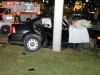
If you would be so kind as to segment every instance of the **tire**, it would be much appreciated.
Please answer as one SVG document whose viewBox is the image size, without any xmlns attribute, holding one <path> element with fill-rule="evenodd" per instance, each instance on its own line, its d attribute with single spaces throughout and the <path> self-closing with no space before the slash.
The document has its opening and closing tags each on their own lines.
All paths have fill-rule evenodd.
<svg viewBox="0 0 100 75">
<path fill-rule="evenodd" d="M 10 26 L 8 25 L 3 25 L 1 28 L 1 34 L 2 34 L 6 35 L 10 33 Z"/>
<path fill-rule="evenodd" d="M 77 45 L 77 50 L 79 51 L 86 50 L 93 51 L 95 48 L 95 40 L 94 42 L 93 38 L 90 37 L 90 42 L 88 43 L 82 43 Z"/>
<path fill-rule="evenodd" d="M 27 22 L 31 20 L 30 18 L 27 18 L 26 21 Z"/>
<path fill-rule="evenodd" d="M 33 36 L 29 36 L 31 37 L 26 38 L 24 42 L 24 46 L 27 51 L 30 52 L 34 52 L 39 50 L 41 46 L 41 43 L 39 39 Z"/>
</svg>

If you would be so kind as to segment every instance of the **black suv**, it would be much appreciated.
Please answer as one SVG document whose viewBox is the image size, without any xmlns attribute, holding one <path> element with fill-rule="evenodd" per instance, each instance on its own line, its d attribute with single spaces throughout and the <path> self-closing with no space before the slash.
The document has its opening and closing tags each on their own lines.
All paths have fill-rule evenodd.
<svg viewBox="0 0 100 75">
<path fill-rule="evenodd" d="M 8 37 L 8 40 L 10 44 L 20 45 L 24 45 L 24 46 L 27 51 L 31 51 L 31 52 L 39 50 L 42 47 L 47 47 L 51 45 L 52 47 L 53 36 L 53 32 L 54 16 L 52 11 L 44 14 L 42 14 L 37 16 L 36 18 L 29 21 L 23 24 L 13 24 L 11 27 L 11 32 Z M 78 47 L 78 45 L 81 49 L 85 49 L 92 50 L 95 48 L 95 45 L 99 46 L 100 43 L 99 42 L 100 36 L 99 38 L 100 32 L 100 30 L 98 29 L 88 28 L 88 30 L 90 38 L 90 43 L 86 43 L 78 44 L 73 45 L 73 44 L 68 43 L 69 33 L 69 25 L 64 19 L 63 22 L 65 24 L 62 24 L 63 28 L 62 26 L 62 46 L 69 47 L 67 46 L 71 46 L 72 47 L 72 44 L 73 46 L 74 47 Z"/>
</svg>

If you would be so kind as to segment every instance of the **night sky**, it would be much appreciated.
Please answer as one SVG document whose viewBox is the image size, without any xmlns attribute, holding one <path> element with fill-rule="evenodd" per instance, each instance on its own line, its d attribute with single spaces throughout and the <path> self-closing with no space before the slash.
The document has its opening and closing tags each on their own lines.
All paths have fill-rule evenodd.
<svg viewBox="0 0 100 75">
<path fill-rule="evenodd" d="M 78 1 L 76 0 L 64 0 L 65 5 L 66 4 L 70 2 L 71 1 L 72 1 L 72 4 L 76 2 L 74 1 Z M 56 0 L 49 0 L 50 4 L 54 4 L 54 1 Z M 85 2 L 85 0 L 78 0 L 79 1 Z M 90 0 L 92 1 L 94 0 Z"/>
<path fill-rule="evenodd" d="M 65 3 L 70 3 L 68 2 L 72 1 L 72 3 L 75 3 L 75 1 L 80 1 L 85 2 L 86 0 L 64 0 Z M 54 3 L 55 0 L 48 0 L 51 2 L 49 3 Z M 92 2 L 94 1 L 92 0 L 88 0 Z"/>
<path fill-rule="evenodd" d="M 1 1 L 41 1 L 42 2 L 44 0 L 0 0 Z M 80 1 L 85 2 L 86 0 L 64 0 L 64 3 L 70 3 L 68 2 L 72 1 L 72 3 L 75 3 L 75 1 Z M 100 3 L 100 0 L 90 0 L 88 1 Z M 50 4 L 54 3 L 55 0 L 48 0 Z M 46 1 L 47 0 L 45 0 L 45 1 Z M 58 1 L 59 1 L 60 0 L 58 0 Z"/>
</svg>

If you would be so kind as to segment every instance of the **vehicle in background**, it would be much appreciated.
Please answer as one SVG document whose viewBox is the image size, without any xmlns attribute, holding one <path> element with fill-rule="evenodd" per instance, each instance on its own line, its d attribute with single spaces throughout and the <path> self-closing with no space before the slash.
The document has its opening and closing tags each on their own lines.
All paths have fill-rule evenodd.
<svg viewBox="0 0 100 75">
<path fill-rule="evenodd" d="M 75 20 L 85 19 L 86 17 L 84 15 L 80 14 L 72 14 L 72 19 Z"/>
<path fill-rule="evenodd" d="M 14 15 L 15 15 L 17 10 L 19 10 L 21 14 L 21 21 L 23 22 L 27 21 L 36 17 L 36 15 L 40 14 L 40 6 L 38 4 L 34 3 L 27 3 L 23 2 L 11 1 L 2 1 L 2 7 L 0 7 L 0 27 L 1 33 L 6 34 L 8 34 L 10 30 L 10 26 L 13 24 L 14 20 Z"/>
<path fill-rule="evenodd" d="M 45 47 L 52 46 L 53 36 L 54 20 L 54 16 L 53 12 L 54 11 L 43 14 L 39 15 L 35 18 L 29 21 L 24 24 L 18 24 L 20 25 L 12 24 L 11 28 L 11 32 L 10 33 L 8 36 L 8 42 L 13 45 L 23 45 L 27 51 L 33 52 L 38 50 L 42 47 Z M 100 45 L 100 29 L 96 28 L 88 28 L 89 35 L 90 39 L 90 42 L 88 43 L 80 43 L 74 44 L 68 43 L 69 33 L 69 23 L 67 22 L 63 19 L 62 30 L 62 36 L 61 45 L 67 47 L 77 47 L 81 49 L 82 51 L 82 49 L 93 50 L 95 49 L 95 46 L 99 47 Z"/>
</svg>

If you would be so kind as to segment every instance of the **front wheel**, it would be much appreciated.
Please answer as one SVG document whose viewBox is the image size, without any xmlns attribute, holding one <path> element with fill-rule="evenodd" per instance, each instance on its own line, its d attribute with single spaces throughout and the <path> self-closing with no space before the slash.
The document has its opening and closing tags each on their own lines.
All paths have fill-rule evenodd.
<svg viewBox="0 0 100 75">
<path fill-rule="evenodd" d="M 90 37 L 90 42 L 88 43 L 82 43 L 77 45 L 77 49 L 78 51 L 87 50 L 93 51 L 95 47 L 95 40 L 94 42 L 93 38 Z"/>
<path fill-rule="evenodd" d="M 25 39 L 24 44 L 25 49 L 30 52 L 33 52 L 39 50 L 41 46 L 41 43 L 39 39 L 35 37 L 31 36 L 32 37 L 27 37 L 29 38 Z"/>
</svg>

